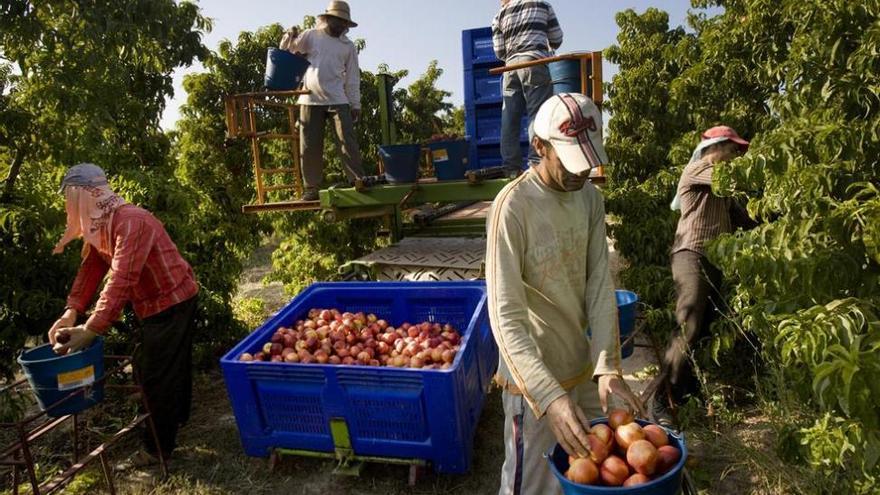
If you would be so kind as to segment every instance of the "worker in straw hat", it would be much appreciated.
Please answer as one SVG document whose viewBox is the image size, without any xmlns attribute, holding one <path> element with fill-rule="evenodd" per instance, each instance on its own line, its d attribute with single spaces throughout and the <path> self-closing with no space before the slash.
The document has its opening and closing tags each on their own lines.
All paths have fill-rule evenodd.
<svg viewBox="0 0 880 495">
<path fill-rule="evenodd" d="M 135 369 L 145 393 L 156 430 L 156 439 L 148 429 L 144 433 L 144 449 L 133 455 L 122 467 L 141 467 L 158 462 L 160 452 L 167 460 L 175 448 L 178 428 L 188 420 L 191 400 L 193 323 L 199 289 L 192 268 L 182 257 L 160 221 L 144 209 L 128 203 L 110 188 L 104 171 L 96 165 L 84 163 L 71 167 L 62 180 L 61 191 L 65 198 L 66 228 L 53 252 L 60 255 L 69 242 L 83 238 L 82 262 L 69 294 L 65 310 L 48 332 L 48 339 L 57 353 L 64 354 L 88 347 L 98 336 L 106 333 L 128 303 L 141 323 L 134 339 L 138 344 L 134 356 Z M 84 316 L 103 281 L 104 285 L 89 317 Z"/>
<path fill-rule="evenodd" d="M 299 97 L 302 168 L 305 188 L 302 201 L 314 201 L 318 199 L 318 191 L 323 181 L 324 122 L 329 118 L 333 119 L 336 134 L 340 147 L 343 169 L 350 182 L 364 175 L 359 145 L 353 128 L 361 113 L 360 72 L 357 50 L 352 41 L 345 36 L 349 29 L 358 26 L 351 18 L 349 5 L 343 1 L 331 1 L 324 13 L 319 15 L 317 27 L 300 33 L 294 28 L 286 32 L 280 44 L 280 48 L 305 56 L 311 64 L 304 77 L 304 88 L 311 93 Z"/>
</svg>

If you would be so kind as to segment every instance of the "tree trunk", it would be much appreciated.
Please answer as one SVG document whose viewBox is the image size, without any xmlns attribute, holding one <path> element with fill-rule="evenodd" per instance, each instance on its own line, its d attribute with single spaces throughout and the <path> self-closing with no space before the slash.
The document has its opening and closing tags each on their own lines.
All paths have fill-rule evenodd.
<svg viewBox="0 0 880 495">
<path fill-rule="evenodd" d="M 19 174 L 26 153 L 23 149 L 19 149 L 16 154 L 11 165 L 10 170 L 7 176 L 4 180 L 4 184 L 2 196 L 0 196 L 0 203 L 7 203 L 11 201 L 15 182 Z"/>
</svg>

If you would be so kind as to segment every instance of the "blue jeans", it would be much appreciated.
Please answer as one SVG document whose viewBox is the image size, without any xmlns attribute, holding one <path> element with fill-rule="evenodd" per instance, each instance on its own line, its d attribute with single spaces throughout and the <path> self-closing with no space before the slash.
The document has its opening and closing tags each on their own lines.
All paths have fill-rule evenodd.
<svg viewBox="0 0 880 495">
<path fill-rule="evenodd" d="M 501 153 L 503 165 L 510 168 L 521 169 L 523 165 L 522 152 L 520 144 L 521 124 L 523 112 L 527 112 L 529 119 L 529 165 L 537 164 L 540 160 L 530 142 L 534 138 L 533 120 L 541 105 L 553 95 L 553 88 L 548 68 L 545 64 L 533 67 L 506 72 L 503 76 L 503 97 L 501 139 Z"/>
</svg>

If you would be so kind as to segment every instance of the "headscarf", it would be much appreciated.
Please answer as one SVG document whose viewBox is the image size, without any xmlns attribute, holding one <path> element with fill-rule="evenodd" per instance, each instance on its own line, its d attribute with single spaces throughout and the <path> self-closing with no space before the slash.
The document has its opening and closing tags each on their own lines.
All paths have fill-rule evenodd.
<svg viewBox="0 0 880 495">
<path fill-rule="evenodd" d="M 127 203 L 110 188 L 101 170 L 96 166 L 89 164 L 82 164 L 70 169 L 62 183 L 62 189 L 65 195 L 66 221 L 65 232 L 53 250 L 54 255 L 61 253 L 67 244 L 75 239 L 82 237 L 84 241 L 83 254 L 87 253 L 90 246 L 96 248 L 102 254 L 108 257 L 112 256 L 111 248 L 110 230 L 113 215 L 118 208 Z"/>
</svg>

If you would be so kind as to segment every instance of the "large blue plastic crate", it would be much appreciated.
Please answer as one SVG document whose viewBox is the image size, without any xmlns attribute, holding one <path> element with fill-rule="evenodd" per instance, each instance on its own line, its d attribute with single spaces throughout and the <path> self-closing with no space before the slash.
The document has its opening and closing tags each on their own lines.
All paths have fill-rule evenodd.
<svg viewBox="0 0 880 495">
<path fill-rule="evenodd" d="M 465 93 L 465 100 L 472 105 L 500 105 L 502 102 L 502 75 L 493 75 L 489 74 L 490 67 L 483 68 L 467 69 L 464 71 Z"/>
<path fill-rule="evenodd" d="M 499 152 L 498 145 L 484 145 L 476 147 L 477 165 L 472 169 L 486 168 L 498 166 L 502 166 L 502 159 Z M 529 145 L 526 143 L 521 143 L 520 147 L 524 161 L 524 167 L 527 167 L 527 158 L 529 150 Z"/>
<path fill-rule="evenodd" d="M 334 452 L 330 419 L 342 418 L 347 424 L 354 451 L 357 455 L 426 460 L 440 473 L 463 473 L 470 469 L 474 433 L 491 379 L 497 365 L 498 355 L 488 322 L 484 282 L 352 282 L 313 284 L 221 359 L 221 365 L 245 452 L 250 456 L 266 457 L 273 448 Z M 254 362 L 241 362 L 236 359 L 244 352 L 256 352 L 279 326 L 291 324 L 315 307 L 375 313 L 395 326 L 408 322 L 434 321 L 453 324 L 462 334 L 462 343 L 452 367 L 446 370 L 421 370 L 401 368 Z"/>
<path fill-rule="evenodd" d="M 462 30 L 462 43 L 463 63 L 465 69 L 471 68 L 475 66 L 500 63 L 495 54 L 492 41 L 492 33 L 490 27 Z"/>
<path fill-rule="evenodd" d="M 475 141 L 477 145 L 492 144 L 500 144 L 502 128 L 502 108 L 499 106 L 489 106 L 487 107 L 476 107 L 473 111 L 475 122 Z M 528 138 L 529 116 L 525 112 L 521 118 L 520 135 L 520 143 L 528 143 Z"/>
<path fill-rule="evenodd" d="M 477 169 L 501 165 L 500 142 L 500 135 L 502 102 L 501 75 L 491 76 L 487 73 L 491 68 L 502 66 L 503 62 L 495 57 L 492 45 L 491 27 L 484 27 L 462 31 L 462 52 L 463 56 L 465 119 L 466 134 L 470 136 L 469 145 L 469 160 L 468 169 Z M 528 133 L 529 119 L 524 117 L 521 126 L 521 147 L 528 149 Z M 527 167 L 527 161 L 524 156 L 523 167 Z"/>
</svg>

